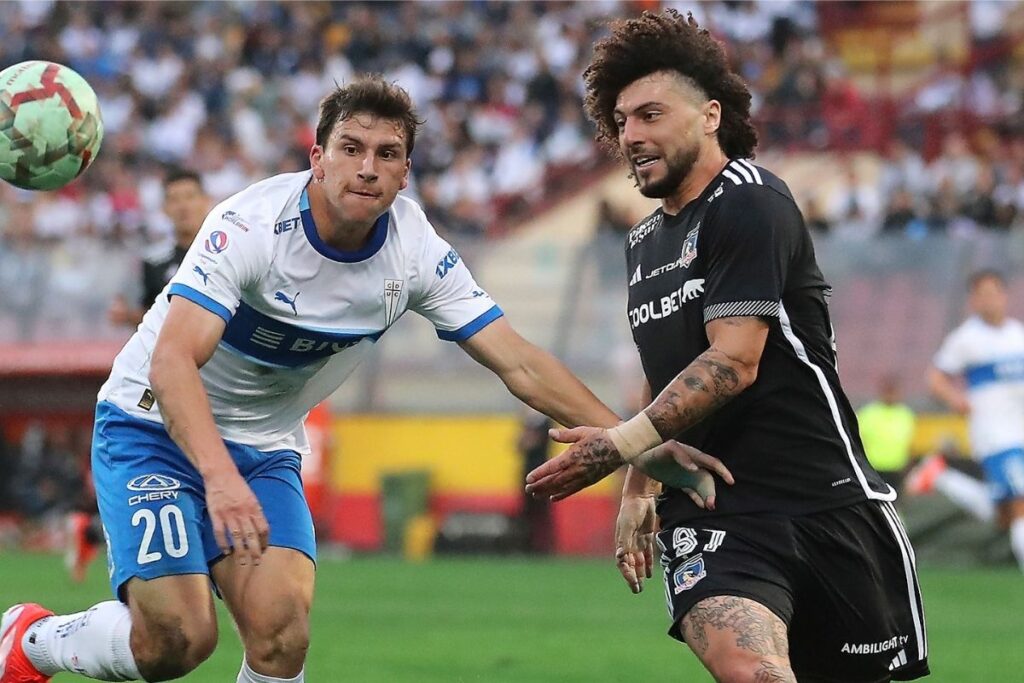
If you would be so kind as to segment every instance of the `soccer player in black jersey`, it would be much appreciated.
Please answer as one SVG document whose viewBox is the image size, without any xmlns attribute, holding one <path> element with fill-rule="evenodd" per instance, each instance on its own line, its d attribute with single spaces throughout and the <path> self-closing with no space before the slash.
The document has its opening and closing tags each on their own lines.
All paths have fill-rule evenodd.
<svg viewBox="0 0 1024 683">
<path fill-rule="evenodd" d="M 698 508 L 680 491 L 667 486 L 656 502 L 661 529 L 657 536 L 672 622 L 669 634 L 687 643 L 718 681 L 873 682 L 916 679 L 928 674 L 924 616 L 912 550 L 892 503 L 896 494 L 867 463 L 854 414 L 840 384 L 827 302 L 829 289 L 818 268 L 810 236 L 786 183 L 751 161 L 757 137 L 749 119 L 750 93 L 728 64 L 723 48 L 691 18 L 670 11 L 612 23 L 611 35 L 599 42 L 585 75 L 588 111 L 604 140 L 628 163 L 641 194 L 661 200 L 661 208 L 639 223 L 626 237 L 630 323 L 646 375 L 649 405 L 635 417 L 610 430 L 587 427 L 558 431 L 556 438 L 574 446 L 528 475 L 528 491 L 557 499 L 573 493 L 668 439 L 676 439 L 719 457 L 735 476 L 735 486 L 719 488 L 715 510 Z M 651 571 L 653 483 L 631 466 L 616 530 L 620 570 L 636 592 Z"/>
<path fill-rule="evenodd" d="M 138 325 L 157 297 L 177 271 L 212 205 L 211 199 L 204 191 L 200 175 L 194 171 L 183 169 L 170 169 L 164 179 L 164 212 L 171 220 L 173 227 L 173 241 L 159 244 L 146 255 L 143 263 L 141 283 L 142 291 L 138 306 L 133 306 L 122 296 L 116 297 L 108 312 L 108 318 L 114 324 L 134 327 Z"/>
</svg>

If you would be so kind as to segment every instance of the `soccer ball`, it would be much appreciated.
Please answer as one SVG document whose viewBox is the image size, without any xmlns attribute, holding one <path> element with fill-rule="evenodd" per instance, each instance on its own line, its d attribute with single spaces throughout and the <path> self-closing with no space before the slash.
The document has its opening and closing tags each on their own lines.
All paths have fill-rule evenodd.
<svg viewBox="0 0 1024 683">
<path fill-rule="evenodd" d="M 9 67 L 0 72 L 0 178 L 22 188 L 32 190 L 53 190 L 64 186 L 82 173 L 96 157 L 103 137 L 103 127 L 96 95 L 88 83 L 75 71 L 63 65 L 44 61 L 26 61 Z"/>
</svg>

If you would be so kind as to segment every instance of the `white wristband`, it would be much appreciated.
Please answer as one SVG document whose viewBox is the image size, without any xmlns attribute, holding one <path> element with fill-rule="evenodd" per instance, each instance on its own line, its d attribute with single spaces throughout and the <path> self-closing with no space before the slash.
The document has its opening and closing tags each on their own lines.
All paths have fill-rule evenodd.
<svg viewBox="0 0 1024 683">
<path fill-rule="evenodd" d="M 643 453 L 662 444 L 664 441 L 645 412 L 641 412 L 629 420 L 613 428 L 607 430 L 608 436 L 624 460 L 629 463 Z"/>
</svg>

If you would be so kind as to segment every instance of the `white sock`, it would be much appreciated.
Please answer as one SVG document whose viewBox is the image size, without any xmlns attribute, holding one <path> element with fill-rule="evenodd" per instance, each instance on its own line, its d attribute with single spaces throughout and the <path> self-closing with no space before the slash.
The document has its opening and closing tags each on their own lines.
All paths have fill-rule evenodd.
<svg viewBox="0 0 1024 683">
<path fill-rule="evenodd" d="M 1022 571 L 1024 571 L 1024 517 L 1018 517 L 1011 522 L 1010 529 L 1010 534 L 1011 546 L 1014 554 Z"/>
<path fill-rule="evenodd" d="M 954 468 L 947 468 L 935 479 L 935 488 L 959 506 L 969 512 L 983 522 L 990 523 L 995 519 L 995 507 L 987 486 L 982 482 Z"/>
<path fill-rule="evenodd" d="M 277 678 L 257 673 L 250 668 L 245 658 L 243 658 L 243 662 L 236 683 L 304 683 L 304 670 L 300 671 L 296 677 L 290 678 Z"/>
<path fill-rule="evenodd" d="M 130 649 L 131 616 L 128 607 L 117 601 L 101 602 L 86 611 L 70 615 L 48 617 L 40 620 L 26 630 L 22 643 L 25 653 L 31 662 L 43 675 L 50 676 L 60 671 L 67 671 L 106 681 L 131 681 L 142 679 Z"/>
</svg>

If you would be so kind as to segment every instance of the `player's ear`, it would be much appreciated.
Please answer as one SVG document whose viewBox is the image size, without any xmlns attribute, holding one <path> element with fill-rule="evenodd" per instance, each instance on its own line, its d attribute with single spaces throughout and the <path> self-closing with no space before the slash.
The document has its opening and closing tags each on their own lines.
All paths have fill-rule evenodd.
<svg viewBox="0 0 1024 683">
<path fill-rule="evenodd" d="M 411 159 L 406 159 L 405 165 L 405 169 L 403 177 L 400 186 L 399 190 L 403 190 L 407 188 L 409 183 L 409 179 L 411 168 Z"/>
<path fill-rule="evenodd" d="M 322 182 L 324 178 L 324 170 L 322 166 L 322 161 L 324 154 L 323 148 L 319 144 L 314 144 L 311 148 L 309 153 L 310 165 L 313 172 L 313 180 L 317 182 Z"/>
<path fill-rule="evenodd" d="M 713 99 L 706 102 L 703 107 L 704 124 L 703 127 L 705 135 L 711 135 L 717 133 L 721 124 L 721 105 L 719 101 Z"/>
</svg>

